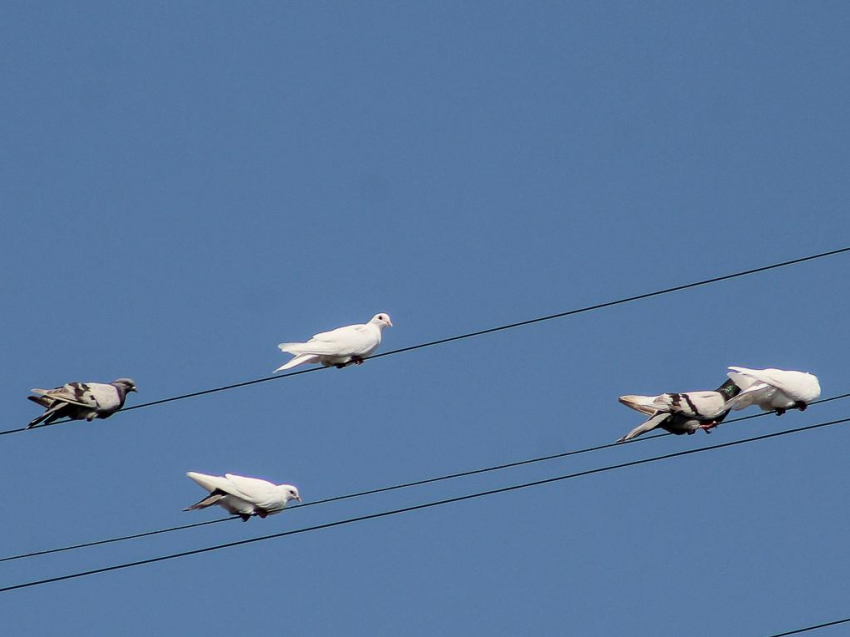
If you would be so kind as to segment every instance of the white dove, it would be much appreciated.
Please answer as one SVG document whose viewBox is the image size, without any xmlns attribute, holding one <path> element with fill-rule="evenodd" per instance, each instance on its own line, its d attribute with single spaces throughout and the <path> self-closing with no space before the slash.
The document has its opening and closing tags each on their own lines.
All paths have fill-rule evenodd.
<svg viewBox="0 0 850 637">
<path fill-rule="evenodd" d="M 730 366 L 728 376 L 743 389 L 730 403 L 731 409 L 740 410 L 752 405 L 757 405 L 764 411 L 775 410 L 778 416 L 784 414 L 787 409 L 797 408 L 802 411 L 812 402 L 820 398 L 821 390 L 818 379 L 814 374 L 797 371 L 789 371 L 771 368 L 758 370 L 734 366 Z"/>
<path fill-rule="evenodd" d="M 677 435 L 694 433 L 699 429 L 703 429 L 707 432 L 723 420 L 731 409 L 726 403 L 741 391 L 733 380 L 728 380 L 715 391 L 706 391 L 675 393 L 667 393 L 657 396 L 628 395 L 619 397 L 619 402 L 633 409 L 649 415 L 649 419 L 618 440 L 618 443 L 626 441 L 652 430 L 659 426 L 669 432 Z"/>
<path fill-rule="evenodd" d="M 120 378 L 108 384 L 98 383 L 70 382 L 61 387 L 48 390 L 35 388 L 30 391 L 40 396 L 27 396 L 28 399 L 47 409 L 44 413 L 30 422 L 26 428 L 31 428 L 42 422 L 47 425 L 62 417 L 77 420 L 85 419 L 90 421 L 96 418 L 105 419 L 123 407 L 128 392 L 136 392 L 137 388 L 133 380 L 128 378 Z"/>
<path fill-rule="evenodd" d="M 289 369 L 301 364 L 314 363 L 341 368 L 352 362 L 359 365 L 378 348 L 381 342 L 383 329 L 393 325 L 387 313 L 378 313 L 367 323 L 342 327 L 314 335 L 307 343 L 282 343 L 277 346 L 284 352 L 293 354 L 294 358 L 274 371 L 278 372 Z"/>
<path fill-rule="evenodd" d="M 287 484 L 276 485 L 265 480 L 231 474 L 223 476 L 215 476 L 192 472 L 187 472 L 187 476 L 203 488 L 210 491 L 209 495 L 197 503 L 187 507 L 184 511 L 202 509 L 217 504 L 233 514 L 237 514 L 245 521 L 255 515 L 262 518 L 282 511 L 290 500 L 302 501 L 297 488 Z"/>
</svg>

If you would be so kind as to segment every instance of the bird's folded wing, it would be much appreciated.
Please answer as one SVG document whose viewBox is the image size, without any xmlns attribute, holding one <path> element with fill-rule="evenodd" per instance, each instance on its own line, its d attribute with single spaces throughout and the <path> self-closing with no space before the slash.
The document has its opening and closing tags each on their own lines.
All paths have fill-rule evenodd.
<svg viewBox="0 0 850 637">
<path fill-rule="evenodd" d="M 226 490 L 232 494 L 245 499 L 250 502 L 260 502 L 266 499 L 275 485 L 265 480 L 247 477 L 231 474 L 225 474 L 225 478 L 230 482 L 230 487 Z"/>
<path fill-rule="evenodd" d="M 723 411 L 726 401 L 723 395 L 714 391 L 699 391 L 695 392 L 687 392 L 681 395 L 682 399 L 680 405 L 679 413 L 698 418 L 711 418 Z"/>
<path fill-rule="evenodd" d="M 311 340 L 335 342 L 333 341 L 344 340 L 352 337 L 359 333 L 363 333 L 367 327 L 364 323 L 363 325 L 351 325 L 338 328 L 330 331 L 319 333 L 314 335 Z"/>
<path fill-rule="evenodd" d="M 55 400 L 83 407 L 91 407 L 94 405 L 92 404 L 80 401 L 74 393 L 63 387 L 63 388 L 48 390 L 34 388 L 30 391 L 36 394 L 40 394 L 51 400 Z"/>
<path fill-rule="evenodd" d="M 306 343 L 283 343 L 278 346 L 283 351 L 295 355 L 340 356 L 348 354 L 351 349 L 350 344 L 318 341 L 312 340 Z"/>
<path fill-rule="evenodd" d="M 344 327 L 328 332 L 315 335 L 311 340 L 296 347 L 287 347 L 286 351 L 290 353 L 319 355 L 324 356 L 348 356 L 361 354 L 373 348 L 376 342 L 375 333 L 364 326 L 359 325 Z"/>
<path fill-rule="evenodd" d="M 200 486 L 208 491 L 212 492 L 218 489 L 229 493 L 233 490 L 229 481 L 223 477 L 210 475 L 194 472 L 187 472 L 186 475 Z"/>
<path fill-rule="evenodd" d="M 789 395 L 793 395 L 799 391 L 802 385 L 804 385 L 806 376 L 800 372 L 788 372 L 783 370 L 768 369 L 764 370 L 752 370 L 751 375 L 762 382 L 772 386 Z"/>
<path fill-rule="evenodd" d="M 734 371 L 751 377 L 758 381 L 775 387 L 781 391 L 789 390 L 794 391 L 800 379 L 804 377 L 803 373 L 799 372 L 790 372 L 771 368 L 759 370 L 737 367 L 729 367 Z"/>
</svg>

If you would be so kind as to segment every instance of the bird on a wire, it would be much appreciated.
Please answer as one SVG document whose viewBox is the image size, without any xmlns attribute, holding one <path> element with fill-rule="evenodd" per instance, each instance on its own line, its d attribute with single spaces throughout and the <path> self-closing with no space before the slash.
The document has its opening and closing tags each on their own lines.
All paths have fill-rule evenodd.
<svg viewBox="0 0 850 637">
<path fill-rule="evenodd" d="M 776 411 L 777 415 L 783 415 L 787 409 L 805 410 L 809 404 L 817 400 L 822 395 L 818 377 L 809 373 L 797 371 L 788 371 L 774 368 L 758 369 L 730 366 L 728 376 L 743 389 L 730 403 L 730 407 L 735 410 L 740 410 L 755 404 L 764 411 Z"/>
<path fill-rule="evenodd" d="M 35 388 L 30 391 L 37 396 L 27 396 L 28 399 L 45 408 L 45 412 L 30 422 L 26 428 L 31 428 L 43 423 L 48 425 L 61 418 L 91 421 L 96 418 L 106 419 L 123 407 L 128 393 L 138 391 L 135 382 L 128 378 L 120 378 L 110 383 L 82 382 L 70 382 L 60 387 L 48 390 Z"/>
<path fill-rule="evenodd" d="M 187 472 L 187 476 L 210 493 L 200 501 L 188 507 L 184 511 L 196 510 L 218 505 L 233 514 L 238 514 L 244 522 L 254 515 L 263 518 L 282 511 L 291 500 L 302 501 L 297 487 L 287 484 L 276 485 L 265 480 L 231 474 L 216 476 L 193 472 Z"/>
<path fill-rule="evenodd" d="M 278 345 L 279 349 L 294 356 L 290 361 L 276 369 L 276 373 L 304 364 L 314 363 L 341 368 L 351 363 L 359 365 L 378 348 L 381 342 L 383 329 L 393 325 L 388 314 L 379 312 L 366 324 L 350 325 L 314 335 L 307 343 L 298 342 L 282 343 Z"/>
<path fill-rule="evenodd" d="M 626 395 L 618 398 L 622 404 L 650 416 L 646 421 L 621 438 L 616 442 L 624 442 L 659 427 L 675 435 L 692 434 L 701 428 L 707 432 L 725 418 L 731 408 L 728 401 L 738 395 L 741 389 L 733 380 L 728 380 L 715 391 L 702 391 L 678 393 L 667 393 L 656 396 Z"/>
</svg>

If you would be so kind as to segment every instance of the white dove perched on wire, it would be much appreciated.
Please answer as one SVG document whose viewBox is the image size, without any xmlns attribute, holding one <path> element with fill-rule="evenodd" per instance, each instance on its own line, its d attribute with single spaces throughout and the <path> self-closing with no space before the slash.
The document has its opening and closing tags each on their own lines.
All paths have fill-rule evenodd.
<svg viewBox="0 0 850 637">
<path fill-rule="evenodd" d="M 202 509 L 214 505 L 219 505 L 231 513 L 239 515 L 245 522 L 254 515 L 264 518 L 272 514 L 278 513 L 284 509 L 289 501 L 296 500 L 300 503 L 301 498 L 297 488 L 287 484 L 276 485 L 265 480 L 231 474 L 223 476 L 214 476 L 189 471 L 186 475 L 200 486 L 211 493 L 197 503 L 187 507 L 184 511 Z"/>
<path fill-rule="evenodd" d="M 108 384 L 100 383 L 70 382 L 61 387 L 48 390 L 33 388 L 32 392 L 40 395 L 26 397 L 30 400 L 47 409 L 44 413 L 30 422 L 26 428 L 31 428 L 42 422 L 47 426 L 60 418 L 66 417 L 72 420 L 85 420 L 90 421 L 96 418 L 105 419 L 123 407 L 128 392 L 136 392 L 137 388 L 134 381 L 128 378 L 120 378 Z"/>
<path fill-rule="evenodd" d="M 303 364 L 314 363 L 341 368 L 350 363 L 359 364 L 376 350 L 381 342 L 383 329 L 393 325 L 388 314 L 379 312 L 367 323 L 342 327 L 314 335 L 307 343 L 282 343 L 278 345 L 279 349 L 295 356 L 290 361 L 275 370 L 276 373 Z"/>
<path fill-rule="evenodd" d="M 618 401 L 627 406 L 650 416 L 650 418 L 621 438 L 616 442 L 623 442 L 641 435 L 658 427 L 677 435 L 694 433 L 699 429 L 703 429 L 707 432 L 725 418 L 731 408 L 728 401 L 738 395 L 741 389 L 733 380 L 728 380 L 715 391 L 704 391 L 677 393 L 667 393 L 656 396 L 627 395 L 619 397 Z"/>
<path fill-rule="evenodd" d="M 728 376 L 743 389 L 731 402 L 731 409 L 740 410 L 755 404 L 765 411 L 775 410 L 778 416 L 784 414 L 787 409 L 797 408 L 802 411 L 812 402 L 817 400 L 822 393 L 817 376 L 806 372 L 781 370 L 772 368 L 764 369 L 750 369 L 742 367 L 730 366 Z"/>
</svg>

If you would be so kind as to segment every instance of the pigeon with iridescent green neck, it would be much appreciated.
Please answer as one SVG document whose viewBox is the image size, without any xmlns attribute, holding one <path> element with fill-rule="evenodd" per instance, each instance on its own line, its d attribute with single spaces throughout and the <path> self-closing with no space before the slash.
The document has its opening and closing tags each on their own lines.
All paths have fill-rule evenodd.
<svg viewBox="0 0 850 637">
<path fill-rule="evenodd" d="M 627 395 L 619 397 L 619 402 L 651 417 L 616 442 L 623 442 L 641 435 L 658 427 L 677 435 L 694 433 L 701 428 L 708 432 L 725 418 L 731 408 L 727 403 L 742 390 L 730 379 L 714 391 L 704 391 L 677 393 L 667 393 L 656 396 Z"/>
</svg>

